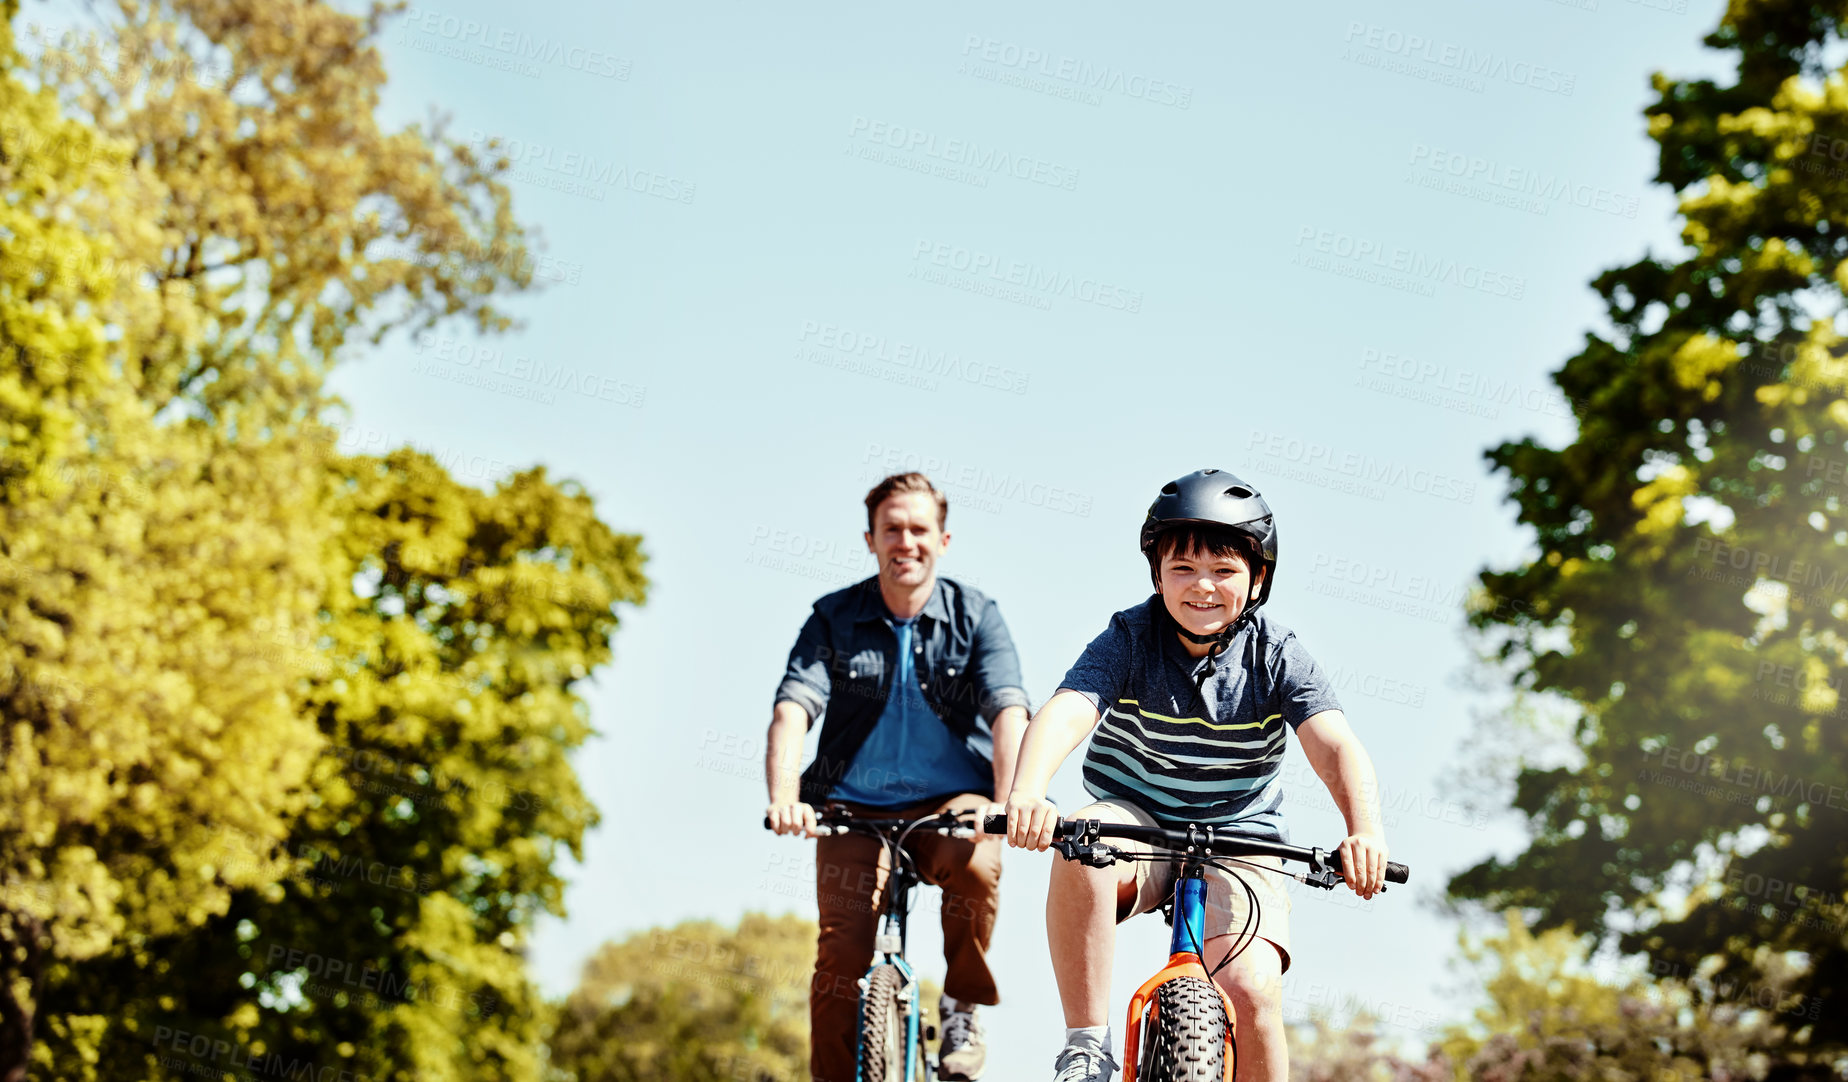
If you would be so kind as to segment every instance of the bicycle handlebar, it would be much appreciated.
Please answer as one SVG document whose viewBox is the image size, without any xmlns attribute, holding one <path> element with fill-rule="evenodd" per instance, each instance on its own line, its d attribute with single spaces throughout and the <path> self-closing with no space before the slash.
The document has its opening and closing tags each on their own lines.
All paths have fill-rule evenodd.
<svg viewBox="0 0 1848 1082">
<path fill-rule="evenodd" d="M 890 818 L 886 819 L 859 818 L 849 815 L 816 814 L 817 835 L 822 837 L 844 834 L 856 829 L 875 831 L 898 830 L 913 827 L 928 830 L 954 838 L 973 838 L 975 833 L 973 824 L 964 819 L 933 825 L 929 816 L 919 819 Z M 764 830 L 773 829 L 770 818 L 766 815 L 762 819 Z"/>
<path fill-rule="evenodd" d="M 1053 837 L 1060 839 L 1088 833 L 1092 838 L 1117 838 L 1144 842 L 1164 849 L 1183 852 L 1191 846 L 1209 846 L 1216 856 L 1269 856 L 1342 871 L 1339 852 L 1294 846 L 1282 843 L 1214 834 L 1208 827 L 1195 830 L 1190 840 L 1189 831 L 1147 826 L 1072 819 L 1056 822 Z M 1385 878 L 1388 882 L 1403 884 L 1408 881 L 1409 869 L 1405 864 L 1388 861 Z M 1006 835 L 1007 815 L 990 815 L 984 821 L 984 828 L 989 834 Z"/>
</svg>

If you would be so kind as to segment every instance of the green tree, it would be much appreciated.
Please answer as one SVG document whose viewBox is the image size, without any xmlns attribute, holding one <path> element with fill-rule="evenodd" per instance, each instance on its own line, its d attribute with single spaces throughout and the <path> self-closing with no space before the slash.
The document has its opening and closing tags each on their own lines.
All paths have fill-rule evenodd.
<svg viewBox="0 0 1848 1082">
<path fill-rule="evenodd" d="M 1452 1076 L 1448 1062 L 1433 1048 L 1430 1059 L 1421 1063 L 1403 1057 L 1379 1030 L 1377 1019 L 1363 1011 L 1346 1020 L 1318 1017 L 1286 1027 L 1289 1052 L 1289 1071 L 1292 1082 L 1444 1082 Z"/>
<path fill-rule="evenodd" d="M 226 913 L 192 933 L 63 970 L 47 997 L 47 1010 L 110 1021 L 95 1051 L 109 1078 L 179 1078 L 198 1070 L 251 1068 L 260 1074 L 332 1067 L 372 1079 L 538 1079 L 548 1013 L 523 968 L 527 935 L 540 912 L 563 915 L 563 885 L 552 866 L 564 850 L 581 859 L 582 831 L 596 820 L 566 757 L 590 732 L 586 708 L 571 687 L 608 659 L 616 602 L 642 600 L 638 538 L 609 531 L 582 492 L 529 470 L 484 493 L 451 480 L 426 456 L 408 449 L 383 458 L 333 458 L 343 492 L 328 596 L 314 637 L 269 636 L 270 648 L 311 665 L 302 705 L 328 742 L 310 777 L 308 807 L 289 831 L 290 875 L 267 889 L 238 892 Z M 44 1059 L 61 1064 L 82 1050 L 52 1044 Z"/>
<path fill-rule="evenodd" d="M 1537 556 L 1512 570 L 1484 572 L 1473 618 L 1524 695 L 1569 706 L 1571 733 L 1518 772 L 1512 803 L 1528 818 L 1531 842 L 1513 859 L 1485 861 L 1451 881 L 1453 896 L 1529 910 L 1542 925 L 1620 934 L 1623 950 L 1648 952 L 1659 972 L 1686 976 L 1717 964 L 1717 979 L 1760 984 L 1787 959 L 1804 967 L 1782 1007 L 1848 999 L 1848 954 L 1839 918 L 1809 919 L 1848 888 L 1848 708 L 1839 692 L 1848 657 L 1848 484 L 1848 348 L 1839 331 L 1848 276 L 1848 192 L 1839 150 L 1848 148 L 1848 76 L 1824 66 L 1842 44 L 1844 4 L 1770 0 L 1733 0 L 1707 43 L 1736 65 L 1731 81 L 1656 79 L 1648 130 L 1661 147 L 1656 180 L 1679 193 L 1685 249 L 1607 271 L 1593 281 L 1609 320 L 1553 377 L 1577 412 L 1578 436 L 1560 450 L 1527 439 L 1501 444 L 1487 456 L 1507 477 L 1520 522 L 1535 529 Z M 1848 1013 L 1834 1008 L 1790 1039 L 1840 1049 L 1848 1038 Z"/>
<path fill-rule="evenodd" d="M 428 128 L 382 132 L 373 117 L 384 74 L 374 41 L 388 8 L 354 18 L 321 3 L 177 0 L 105 11 L 101 36 L 42 48 L 33 67 L 44 94 L 7 84 L 8 221 L 6 331 L 31 382 L 0 404 L 13 424 L 7 458 L 10 633 L 44 611 L 62 561 L 77 562 L 85 616 L 120 608 L 107 641 L 144 667 L 74 674 L 46 668 L 29 638 L 9 657 L 18 687 L 72 713 L 54 693 L 76 687 L 94 708 L 76 724 L 4 750 L 9 790 L 0 794 L 9 926 L 36 934 L 0 971 L 18 1003 L 43 997 L 34 1073 L 52 1078 L 154 1078 L 211 1070 L 349 1069 L 380 1077 L 534 1077 L 546 1016 L 520 966 L 525 932 L 539 910 L 563 911 L 551 860 L 594 821 L 564 757 L 589 730 L 572 685 L 607 658 L 614 603 L 642 599 L 638 540 L 603 527 L 582 491 L 529 470 L 486 494 L 457 484 L 425 456 L 343 457 L 325 424 L 321 376 L 355 343 L 457 317 L 491 332 L 508 326 L 498 297 L 531 284 L 531 261 L 494 162 Z M 151 501 L 178 525 L 151 520 L 150 543 L 101 575 L 85 545 L 138 524 L 121 507 Z M 77 922 L 85 892 L 117 906 L 111 933 L 59 948 L 49 916 Z M 135 696 L 193 715 L 149 738 Z M 76 477 L 95 507 L 58 503 L 44 479 Z M 102 808 L 111 832 L 82 830 L 71 792 Z M 22 712 L 6 702 L 7 735 L 23 741 Z M 181 662 L 134 637 L 138 620 Z M 113 457 L 79 456 L 104 432 Z M 142 757 L 95 758 L 113 740 Z M 40 853 L 55 832 L 59 864 Z M 55 381 L 86 377 L 78 395 Z"/>
<path fill-rule="evenodd" d="M 1473 1079 L 1519 1082 L 1566 1082 L 1592 1078 L 1616 1082 L 1654 1082 L 1762 1078 L 1774 1071 L 1788 1078 L 1792 1065 L 1765 1050 L 1784 1046 L 1791 1025 L 1805 1023 L 1803 1016 L 1782 1015 L 1753 998 L 1733 996 L 1704 976 L 1659 979 L 1639 969 L 1623 971 L 1596 966 L 1590 957 L 1591 938 L 1558 926 L 1535 935 L 1510 911 L 1502 934 L 1464 943 L 1464 956 L 1478 970 L 1486 997 L 1469 1024 L 1455 1027 L 1431 1049 L 1431 1064 L 1450 1063 L 1456 1082 Z M 1783 989 L 1795 974 L 1794 966 L 1774 966 L 1772 1003 L 1784 1002 Z"/>
<path fill-rule="evenodd" d="M 127 168 L 124 144 L 62 114 L 54 96 L 19 79 L 8 2 L 0 8 L 0 474 L 0 1080 L 23 1079 L 35 1038 L 94 1031 L 98 1019 L 42 1019 L 40 997 L 55 968 L 99 955 L 131 937 L 181 934 L 226 910 L 232 890 L 261 887 L 283 872 L 275 851 L 303 797 L 300 786 L 321 744 L 312 719 L 295 708 L 300 671 L 255 649 L 260 627 L 293 633 L 312 622 L 320 582 L 315 559 L 325 534 L 321 474 L 296 430 L 268 425 L 273 416 L 258 403 L 245 414 L 252 423 L 230 432 L 188 417 L 159 417 L 162 373 L 137 370 L 132 358 L 155 348 L 185 351 L 194 340 L 184 302 L 169 306 L 178 323 L 159 327 L 146 266 L 158 255 L 158 237 L 142 224 L 161 196 L 159 182 Z M 227 828 L 252 841 L 248 860 L 227 847 Z"/>
<path fill-rule="evenodd" d="M 552 1065 L 570 1082 L 793 1082 L 808 1078 L 808 992 L 817 932 L 815 923 L 788 915 L 774 918 L 748 913 L 734 931 L 703 920 L 650 930 L 604 946 L 587 963 L 578 986 L 560 1007 L 550 1050 Z"/>
<path fill-rule="evenodd" d="M 161 375 L 143 392 L 176 398 L 192 411 L 231 421 L 242 404 L 261 401 L 295 418 L 320 415 L 320 376 L 356 342 L 377 343 L 394 329 L 419 330 L 453 317 L 490 333 L 512 325 L 499 301 L 531 285 L 533 261 L 501 176 L 505 160 L 485 161 L 470 144 L 448 138 L 441 117 L 397 131 L 383 130 L 375 116 L 386 74 L 376 41 L 387 19 L 405 4 L 374 1 L 357 17 L 319 0 L 107 0 L 91 9 L 99 24 L 95 32 L 43 42 L 33 63 L 37 79 L 57 93 L 67 113 L 128 148 L 134 171 L 158 178 L 164 195 L 143 208 L 137 227 L 157 235 L 152 317 L 165 333 L 151 336 L 138 360 L 141 370 Z"/>
<path fill-rule="evenodd" d="M 1592 938 L 1558 927 L 1535 934 L 1511 911 L 1499 935 L 1463 938 L 1462 952 L 1482 997 L 1469 1022 L 1453 1026 L 1423 1050 L 1423 1060 L 1410 1059 L 1365 1013 L 1344 1021 L 1319 1018 L 1290 1028 L 1292 1078 L 1299 1082 L 1583 1082 L 1693 1082 L 1707 1080 L 1830 1078 L 1829 1073 L 1781 1059 L 1774 1050 L 1785 1044 L 1790 1026 L 1801 1022 L 1699 975 L 1690 979 L 1658 978 L 1635 964 L 1607 965 L 1591 957 Z M 1796 973 L 1793 966 L 1780 966 L 1778 988 Z"/>
</svg>

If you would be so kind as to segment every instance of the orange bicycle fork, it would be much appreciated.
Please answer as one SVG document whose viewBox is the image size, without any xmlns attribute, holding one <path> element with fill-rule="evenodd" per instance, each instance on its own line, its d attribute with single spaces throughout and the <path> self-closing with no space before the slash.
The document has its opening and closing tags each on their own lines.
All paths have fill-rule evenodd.
<svg viewBox="0 0 1848 1082">
<path fill-rule="evenodd" d="M 1235 1040 L 1236 1020 L 1230 1000 L 1208 973 L 1202 961 L 1206 884 L 1200 868 L 1189 861 L 1175 887 L 1170 958 L 1165 966 L 1142 985 L 1132 997 L 1129 1005 L 1124 1048 L 1123 1082 L 1135 1082 L 1145 1011 L 1149 1012 L 1146 1021 L 1152 1027 L 1159 1026 L 1159 1003 L 1156 991 L 1164 984 L 1183 978 L 1198 978 L 1212 987 L 1224 1006 L 1227 1027 L 1225 1035 L 1224 1082 L 1232 1082 L 1235 1072 Z"/>
</svg>

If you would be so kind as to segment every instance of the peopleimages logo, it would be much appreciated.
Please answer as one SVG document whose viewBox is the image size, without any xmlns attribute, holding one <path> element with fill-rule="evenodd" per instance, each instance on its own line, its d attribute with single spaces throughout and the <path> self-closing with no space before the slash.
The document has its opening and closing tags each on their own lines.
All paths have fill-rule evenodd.
<svg viewBox="0 0 1848 1082">
<path fill-rule="evenodd" d="M 997 472 L 969 463 L 958 463 L 929 454 L 869 442 L 863 456 L 862 465 L 876 464 L 872 472 L 880 477 L 902 472 L 921 472 L 953 496 L 963 495 L 964 502 L 972 502 L 983 510 L 999 512 L 999 507 L 981 497 L 993 497 L 1047 510 L 1089 517 L 1093 506 L 1093 497 L 1033 479 L 1006 472 Z"/>
<path fill-rule="evenodd" d="M 1047 54 L 1041 50 L 975 34 L 966 35 L 962 51 L 965 60 L 979 60 L 1029 76 L 1057 81 L 1080 93 L 1102 91 L 1152 103 L 1186 109 L 1191 105 L 1193 88 L 1103 64 L 1069 56 Z M 989 77 L 978 69 L 969 73 L 982 77 Z"/>
<path fill-rule="evenodd" d="M 1545 92 L 1571 96 L 1576 84 L 1576 74 L 1485 50 L 1476 49 L 1359 21 L 1350 21 L 1344 41 L 1351 47 L 1356 46 L 1470 76 L 1497 80 Z"/>
<path fill-rule="evenodd" d="M 1248 438 L 1246 451 L 1274 460 L 1302 465 L 1351 479 L 1360 484 L 1401 488 L 1414 493 L 1466 504 L 1473 503 L 1475 483 L 1427 469 L 1356 452 L 1345 452 L 1318 441 L 1254 430 Z"/>
<path fill-rule="evenodd" d="M 1023 395 L 1028 387 L 1029 373 L 1000 365 L 964 359 L 960 354 L 946 350 L 936 350 L 915 343 L 815 320 L 804 320 L 797 341 L 806 347 L 819 347 L 845 356 L 879 362 L 912 371 L 923 377 L 936 377 Z"/>
<path fill-rule="evenodd" d="M 633 168 L 610 159 L 600 159 L 592 153 L 575 150 L 565 151 L 547 144 L 477 130 L 470 131 L 469 143 L 485 156 L 502 155 L 513 167 L 512 179 L 532 183 L 601 201 L 606 193 L 600 186 L 613 186 L 679 203 L 692 203 L 698 185 L 654 171 Z"/>
<path fill-rule="evenodd" d="M 1043 302 L 1046 296 L 1057 296 L 1115 310 L 1139 314 L 1143 301 L 1143 292 L 1107 283 L 1088 277 L 1044 268 L 1020 260 L 1005 259 L 985 251 L 921 239 L 916 244 L 913 255 L 914 278 L 921 272 L 929 279 L 933 267 L 965 274 L 979 281 L 984 279 L 1008 287 L 1018 287 L 1034 300 Z"/>
<path fill-rule="evenodd" d="M 1454 369 L 1447 365 L 1371 347 L 1363 347 L 1359 366 L 1363 372 L 1395 379 L 1408 387 L 1419 387 L 1456 396 L 1453 403 L 1434 397 L 1433 404 L 1467 406 L 1469 412 L 1479 412 L 1487 416 L 1496 416 L 1495 406 L 1518 406 L 1529 411 L 1568 419 L 1574 416 L 1570 403 L 1556 388 L 1527 385 L 1504 376 L 1465 369 Z M 1417 397 L 1408 393 L 1399 397 Z"/>
<path fill-rule="evenodd" d="M 533 36 L 524 32 L 471 18 L 459 17 L 425 5 L 406 7 L 402 32 L 416 31 L 451 42 L 477 46 L 525 61 L 548 64 L 613 80 L 627 81 L 632 65 L 629 60 L 586 47 L 577 42 Z"/>
<path fill-rule="evenodd" d="M 1435 611 L 1441 611 L 1445 619 L 1461 613 L 1469 595 L 1470 585 L 1456 583 L 1446 584 L 1434 576 L 1413 574 L 1397 566 L 1318 552 L 1311 559 L 1308 573 L 1312 579 L 1347 585 L 1431 607 Z"/>
<path fill-rule="evenodd" d="M 1011 176 L 1018 179 L 1070 191 L 1077 188 L 1079 169 L 1031 156 L 1018 154 L 959 138 L 939 139 L 936 134 L 921 129 L 856 115 L 850 126 L 850 138 L 964 167 L 982 173 Z"/>
<path fill-rule="evenodd" d="M 1378 268 L 1422 282 L 1449 284 L 1514 300 L 1524 297 L 1525 278 L 1479 265 L 1427 254 L 1401 246 L 1388 246 L 1375 240 L 1338 231 L 1305 225 L 1299 228 L 1296 245 L 1300 249 L 1306 245 L 1314 252 Z"/>
<path fill-rule="evenodd" d="M 425 331 L 413 337 L 413 348 L 422 360 L 413 363 L 413 372 L 552 404 L 557 390 L 565 390 L 581 396 L 615 404 L 640 408 L 645 400 L 646 388 L 595 372 L 519 355 L 509 361 L 504 350 Z"/>
<path fill-rule="evenodd" d="M 1781 584 L 1791 589 L 1813 588 L 1810 593 L 1800 595 L 1814 598 L 1833 597 L 1848 591 L 1848 570 L 1832 562 L 1824 563 L 1728 544 L 1716 538 L 1702 537 L 1695 542 L 1694 565 L 1689 568 L 1688 575 L 1740 585 L 1750 585 L 1761 579 Z M 1714 570 L 1728 568 L 1745 573 L 1739 576 L 1724 576 L 1709 569 L 1705 575 L 1699 564 L 1705 560 Z"/>
<path fill-rule="evenodd" d="M 1564 202 L 1583 209 L 1633 219 L 1637 217 L 1641 199 L 1536 169 L 1516 167 L 1482 157 L 1454 152 L 1420 143 L 1414 145 L 1409 162 L 1411 166 L 1424 168 L 1428 173 L 1541 200 L 1542 214 L 1547 204 Z"/>
</svg>

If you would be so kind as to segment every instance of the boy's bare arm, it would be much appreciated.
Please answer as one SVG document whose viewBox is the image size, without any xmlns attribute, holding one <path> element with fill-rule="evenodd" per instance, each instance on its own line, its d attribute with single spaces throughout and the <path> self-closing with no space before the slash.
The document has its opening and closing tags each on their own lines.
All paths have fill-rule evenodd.
<svg viewBox="0 0 1848 1082">
<path fill-rule="evenodd" d="M 1370 897 L 1383 888 L 1387 851 L 1379 803 L 1379 788 L 1371 760 L 1340 710 L 1328 710 L 1315 715 L 1302 723 L 1296 731 L 1308 760 L 1346 820 L 1348 835 L 1339 848 L 1345 877 L 1351 889 L 1363 897 Z"/>
<path fill-rule="evenodd" d="M 1028 724 L 1006 801 L 1009 818 L 1009 843 L 1014 846 L 1042 850 L 1049 846 L 1059 812 L 1046 797 L 1050 782 L 1060 765 L 1092 730 L 1101 715 L 1086 697 L 1068 689 L 1057 692 Z"/>
</svg>

